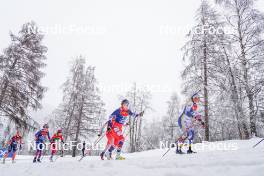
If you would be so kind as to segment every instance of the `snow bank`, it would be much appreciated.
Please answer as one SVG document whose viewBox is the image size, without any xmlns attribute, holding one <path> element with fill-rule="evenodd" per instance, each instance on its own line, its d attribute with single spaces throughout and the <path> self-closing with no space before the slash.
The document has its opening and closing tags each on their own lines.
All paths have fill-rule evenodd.
<svg viewBox="0 0 264 176">
<path fill-rule="evenodd" d="M 130 154 L 123 154 L 127 159 L 123 161 L 106 161 L 99 160 L 99 157 L 86 157 L 82 162 L 78 162 L 79 157 L 73 158 L 69 157 L 59 158 L 56 162 L 52 163 L 48 162 L 48 157 L 43 158 L 43 163 L 39 164 L 33 164 L 32 162 L 33 156 L 18 156 L 16 163 L 12 165 L 9 159 L 5 165 L 1 164 L 0 167 L 0 176 L 11 176 L 15 175 L 24 176 L 62 176 L 80 175 L 101 176 L 138 176 L 142 175 L 165 176 L 188 176 L 192 175 L 199 176 L 217 176 L 226 175 L 247 176 L 251 175 L 258 176 L 262 176 L 264 167 L 264 142 L 255 148 L 251 147 L 261 139 L 255 137 L 254 139 L 241 141 L 237 140 L 210 143 L 210 145 L 237 145 L 236 149 L 226 150 L 228 149 L 221 150 L 217 149 L 213 150 L 201 150 L 195 154 L 176 155 L 173 148 L 164 158 L 161 158 L 162 154 L 167 150 L 155 150 Z M 195 148 L 199 149 L 200 144 L 196 144 Z"/>
</svg>

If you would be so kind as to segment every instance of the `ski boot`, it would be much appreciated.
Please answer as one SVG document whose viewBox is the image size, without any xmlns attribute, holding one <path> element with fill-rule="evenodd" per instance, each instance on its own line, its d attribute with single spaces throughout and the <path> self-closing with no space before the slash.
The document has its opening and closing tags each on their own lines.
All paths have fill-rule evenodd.
<svg viewBox="0 0 264 176">
<path fill-rule="evenodd" d="M 3 158 L 2 164 L 5 164 L 5 158 Z"/>
<path fill-rule="evenodd" d="M 36 156 L 33 160 L 33 164 L 34 163 L 38 162 L 36 160 Z"/>
<path fill-rule="evenodd" d="M 121 156 L 121 152 L 117 152 L 116 159 L 117 160 L 126 160 L 124 159 L 126 158 Z"/>
<path fill-rule="evenodd" d="M 12 164 L 16 163 L 15 160 L 12 160 Z"/>
<path fill-rule="evenodd" d="M 176 152 L 176 154 L 184 154 L 181 149 L 177 149 Z"/>
<path fill-rule="evenodd" d="M 179 148 L 177 143 L 176 148 L 176 154 L 184 154 L 181 149 L 182 147 L 182 143 Z"/>
<path fill-rule="evenodd" d="M 188 151 L 187 149 L 187 154 L 188 154 L 197 153 L 193 151 L 192 151 L 191 147 L 190 145 Z"/>
<path fill-rule="evenodd" d="M 53 161 L 53 156 L 51 156 L 49 160 L 51 161 L 49 162 L 53 162 L 54 160 Z"/>
<path fill-rule="evenodd" d="M 101 160 L 104 160 L 105 151 L 104 153 L 103 151 L 100 155 Z"/>
<path fill-rule="evenodd" d="M 41 163 L 41 161 L 39 157 L 37 160 L 38 163 Z"/>
</svg>

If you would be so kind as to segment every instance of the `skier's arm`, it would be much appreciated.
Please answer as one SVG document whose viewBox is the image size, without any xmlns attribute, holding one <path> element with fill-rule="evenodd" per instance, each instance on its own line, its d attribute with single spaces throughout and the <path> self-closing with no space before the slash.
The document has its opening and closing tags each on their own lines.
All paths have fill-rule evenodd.
<svg viewBox="0 0 264 176">
<path fill-rule="evenodd" d="M 100 136 L 101 136 L 103 132 L 103 131 L 108 124 L 108 122 L 104 123 L 104 124 L 101 129 L 99 134 L 97 135 Z"/>
<path fill-rule="evenodd" d="M 24 144 L 22 140 L 22 137 L 20 137 L 19 141 L 20 145 L 23 144 Z"/>
<path fill-rule="evenodd" d="M 110 128 L 111 130 L 112 126 L 112 120 L 115 119 L 119 112 L 119 109 L 115 111 L 110 115 L 108 122 L 108 128 Z"/>
<path fill-rule="evenodd" d="M 49 141 L 51 142 L 50 134 L 51 133 L 47 132 L 47 136 Z"/>
<path fill-rule="evenodd" d="M 23 142 L 22 141 L 22 137 L 20 137 L 19 142 L 19 150 L 22 150 L 22 146 Z"/>
<path fill-rule="evenodd" d="M 35 141 L 37 141 L 39 137 L 39 135 L 41 132 L 42 131 L 38 131 L 35 135 Z"/>
<path fill-rule="evenodd" d="M 64 139 L 62 135 L 60 138 L 62 143 L 64 143 Z"/>
<path fill-rule="evenodd" d="M 200 114 L 196 114 L 198 115 L 194 115 L 196 116 L 194 117 L 196 121 L 200 122 L 200 123 L 204 128 L 205 124 L 204 122 L 203 122 Z"/>
<path fill-rule="evenodd" d="M 131 110 L 128 110 L 129 115 L 136 118 L 137 117 L 142 117 L 144 113 L 144 111 L 142 111 L 142 112 L 137 114 L 132 112 Z"/>
</svg>

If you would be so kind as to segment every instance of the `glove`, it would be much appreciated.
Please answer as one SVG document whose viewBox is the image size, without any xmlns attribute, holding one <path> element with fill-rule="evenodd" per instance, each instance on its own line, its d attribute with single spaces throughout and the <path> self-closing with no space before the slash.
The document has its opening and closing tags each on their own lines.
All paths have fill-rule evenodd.
<svg viewBox="0 0 264 176">
<path fill-rule="evenodd" d="M 107 131 L 111 131 L 112 130 L 110 126 L 109 128 L 108 126 Z"/>
<path fill-rule="evenodd" d="M 137 115 L 140 117 L 142 117 L 144 115 L 144 111 L 143 111 Z"/>
<path fill-rule="evenodd" d="M 205 128 L 205 124 L 202 120 L 201 124 L 203 128 Z"/>
<path fill-rule="evenodd" d="M 195 118 L 197 121 L 201 121 L 202 119 L 201 120 L 201 115 L 196 115 Z"/>
<path fill-rule="evenodd" d="M 103 134 L 98 134 L 98 138 L 99 137 Z"/>
</svg>

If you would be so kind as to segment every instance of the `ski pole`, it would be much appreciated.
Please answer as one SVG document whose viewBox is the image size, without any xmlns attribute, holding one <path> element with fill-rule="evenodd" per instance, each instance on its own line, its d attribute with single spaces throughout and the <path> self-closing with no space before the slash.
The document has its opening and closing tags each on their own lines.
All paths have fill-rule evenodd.
<svg viewBox="0 0 264 176">
<path fill-rule="evenodd" d="M 41 157 L 40 160 L 42 161 L 44 159 L 44 155 L 45 156 L 48 149 L 47 148 L 47 144 L 45 143 L 43 143 L 44 147 L 44 149 L 41 149 L 45 151 L 43 152 Z"/>
<path fill-rule="evenodd" d="M 102 140 L 105 135 L 106 134 L 99 136 L 100 137 L 96 139 L 92 147 L 93 148 Z M 84 156 L 83 156 L 78 160 L 79 162 L 85 157 L 89 154 L 90 156 L 91 152 L 92 149 L 91 149 L 87 151 Z"/>
<path fill-rule="evenodd" d="M 171 149 L 170 146 L 169 149 L 162 155 L 162 159 Z"/>
<path fill-rule="evenodd" d="M 258 142 L 258 143 L 253 146 L 254 149 L 257 145 L 259 145 L 263 140 L 264 142 L 264 137 L 263 139 Z"/>
</svg>

